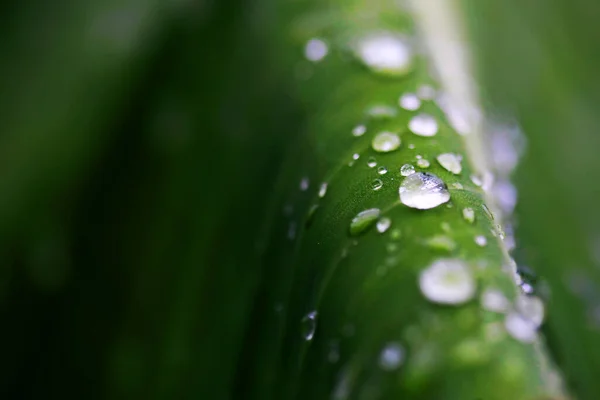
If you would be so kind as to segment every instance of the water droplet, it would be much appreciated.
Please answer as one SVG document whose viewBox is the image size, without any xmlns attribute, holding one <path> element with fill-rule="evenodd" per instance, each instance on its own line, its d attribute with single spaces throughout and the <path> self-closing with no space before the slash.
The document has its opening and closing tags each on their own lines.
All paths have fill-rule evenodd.
<svg viewBox="0 0 600 400">
<path fill-rule="evenodd" d="M 535 341 L 537 337 L 537 333 L 536 326 L 527 319 L 517 312 L 512 312 L 507 315 L 504 323 L 507 331 L 512 337 L 521 342 L 527 343 L 531 343 Z"/>
<path fill-rule="evenodd" d="M 470 177 L 471 182 L 477 186 L 481 187 L 483 184 L 482 178 L 479 175 L 473 174 Z"/>
<path fill-rule="evenodd" d="M 502 313 L 507 311 L 509 307 L 509 302 L 505 295 L 501 291 L 497 289 L 487 288 L 482 292 L 481 297 L 481 305 L 483 309 L 494 312 Z"/>
<path fill-rule="evenodd" d="M 424 296 L 429 300 L 436 303 L 447 304 L 461 304 L 470 300 L 475 294 L 476 286 L 475 281 L 468 267 L 461 260 L 455 259 L 439 259 L 422 271 L 419 277 L 419 283 L 420 289 Z"/>
<path fill-rule="evenodd" d="M 456 248 L 456 243 L 450 237 L 443 235 L 436 235 L 426 240 L 426 244 L 431 248 L 435 250 L 451 252 Z"/>
<path fill-rule="evenodd" d="M 406 110 L 413 111 L 417 110 L 421 105 L 421 100 L 415 94 L 411 93 L 405 93 L 400 97 L 398 102 L 400 107 Z"/>
<path fill-rule="evenodd" d="M 416 163 L 418 167 L 423 168 L 428 168 L 430 166 L 430 162 L 428 160 L 424 159 L 418 159 Z"/>
<path fill-rule="evenodd" d="M 380 152 L 390 152 L 398 149 L 401 143 L 400 137 L 396 134 L 391 132 L 384 131 L 379 133 L 373 138 L 372 143 L 372 147 L 375 151 Z"/>
<path fill-rule="evenodd" d="M 411 143 L 411 144 L 408 145 L 408 148 L 412 150 L 416 149 L 415 148 L 415 145 Z"/>
<path fill-rule="evenodd" d="M 396 228 L 391 231 L 390 236 L 393 240 L 396 240 L 400 238 L 401 236 L 401 232 L 400 230 Z"/>
<path fill-rule="evenodd" d="M 401 175 L 406 177 L 414 173 L 415 173 L 415 169 L 413 165 L 409 164 L 405 164 L 401 167 L 400 171 Z"/>
<path fill-rule="evenodd" d="M 440 225 L 441 229 L 445 232 L 447 233 L 451 232 L 451 227 L 449 223 L 447 222 L 442 222 Z"/>
<path fill-rule="evenodd" d="M 423 157 L 421 155 L 417 155 L 414 157 L 418 160 L 422 159 Z"/>
<path fill-rule="evenodd" d="M 300 190 L 305 191 L 309 188 L 309 179 L 305 177 L 306 178 L 302 178 L 300 182 Z"/>
<path fill-rule="evenodd" d="M 383 181 L 382 183 L 381 179 L 374 179 L 372 182 L 371 186 L 372 190 L 376 191 L 381 189 L 383 186 Z"/>
<path fill-rule="evenodd" d="M 450 172 L 457 175 L 461 173 L 462 169 L 461 160 L 462 162 L 462 156 L 452 153 L 444 153 L 437 156 L 437 160 L 441 166 Z"/>
<path fill-rule="evenodd" d="M 412 117 L 408 124 L 408 128 L 415 134 L 419 136 L 426 137 L 431 137 L 437 134 L 438 130 L 438 124 L 434 117 L 428 114 L 422 113 Z"/>
<path fill-rule="evenodd" d="M 403 363 L 405 356 L 405 350 L 400 344 L 396 343 L 388 343 L 383 349 L 380 354 L 379 361 L 379 366 L 384 370 L 388 371 L 392 371 L 396 369 Z"/>
<path fill-rule="evenodd" d="M 451 184 L 451 187 L 454 189 L 459 190 L 463 190 L 463 186 L 462 184 L 458 182 L 455 182 Z"/>
<path fill-rule="evenodd" d="M 380 215 L 380 210 L 376 208 L 372 208 L 363 211 L 357 214 L 352 220 L 350 226 L 350 235 L 355 236 L 365 232 L 369 228 L 376 222 Z"/>
<path fill-rule="evenodd" d="M 354 161 L 355 160 L 357 160 L 361 157 L 360 156 L 358 153 L 354 153 L 352 157 Z"/>
<path fill-rule="evenodd" d="M 387 173 L 388 171 L 386 167 L 384 166 L 380 166 L 377 170 L 378 174 L 383 175 Z"/>
<path fill-rule="evenodd" d="M 376 228 L 379 233 L 383 233 L 387 231 L 391 225 L 391 219 L 387 217 L 383 217 L 377 222 L 376 227 Z"/>
<path fill-rule="evenodd" d="M 431 100 L 435 98 L 436 94 L 436 90 L 431 85 L 425 84 L 421 84 L 417 89 L 417 96 L 424 100 Z"/>
<path fill-rule="evenodd" d="M 537 328 L 542 324 L 544 318 L 545 310 L 544 304 L 540 298 L 536 296 L 520 295 L 517 299 L 515 306 L 515 310 L 522 316 L 528 320 Z"/>
<path fill-rule="evenodd" d="M 395 117 L 397 114 L 397 109 L 393 107 L 386 105 L 374 105 L 367 110 L 367 115 L 374 119 L 389 119 Z"/>
<path fill-rule="evenodd" d="M 316 330 L 317 324 L 317 311 L 311 311 L 303 317 L 302 322 L 302 334 L 303 338 L 307 341 L 311 341 L 313 338 Z"/>
<path fill-rule="evenodd" d="M 366 130 L 366 126 L 362 124 L 355 126 L 352 130 L 352 135 L 356 137 L 359 137 L 365 134 L 367 129 Z"/>
<path fill-rule="evenodd" d="M 463 217 L 467 222 L 472 223 L 474 222 L 475 218 L 475 214 L 473 209 L 468 207 L 462 210 Z"/>
<path fill-rule="evenodd" d="M 327 192 L 328 187 L 328 183 L 327 182 L 323 182 L 320 186 L 319 190 L 318 195 L 320 198 L 324 198 Z"/>
<path fill-rule="evenodd" d="M 412 52 L 405 39 L 397 35 L 387 32 L 373 34 L 360 39 L 355 46 L 355 54 L 362 62 L 366 66 L 374 72 L 381 74 L 396 76 L 400 76 L 405 74 L 410 70 L 412 63 Z"/>
<path fill-rule="evenodd" d="M 475 242 L 478 246 L 483 247 L 487 245 L 487 240 L 485 236 L 481 235 L 477 235 L 474 239 Z"/>
<path fill-rule="evenodd" d="M 328 47 L 326 43 L 321 39 L 313 38 L 306 43 L 304 51 L 305 56 L 309 61 L 318 62 L 322 60 L 328 53 Z"/>
<path fill-rule="evenodd" d="M 367 161 L 367 163 L 368 167 L 373 168 L 377 165 L 377 162 L 375 158 L 374 157 L 370 157 Z"/>
<path fill-rule="evenodd" d="M 448 202 L 450 198 L 450 194 L 445 183 L 437 176 L 430 173 L 418 172 L 405 177 L 399 189 L 400 201 L 408 207 L 420 209 L 428 209 L 436 207 L 444 203 Z"/>
</svg>

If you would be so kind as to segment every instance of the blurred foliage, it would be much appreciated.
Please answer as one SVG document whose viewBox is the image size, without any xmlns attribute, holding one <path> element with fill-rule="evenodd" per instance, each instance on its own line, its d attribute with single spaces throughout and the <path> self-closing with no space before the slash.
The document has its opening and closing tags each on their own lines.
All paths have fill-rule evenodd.
<svg viewBox="0 0 600 400">
<path fill-rule="evenodd" d="M 399 94 L 431 81 L 426 61 L 420 56 L 406 80 L 374 76 L 350 57 L 347 44 L 356 35 L 380 29 L 413 32 L 412 19 L 392 1 L 182 1 L 124 0 L 74 2 L 37 0 L 2 5 L 0 81 L 0 152 L 0 257 L 0 312 L 2 316 L 0 398 L 256 399 L 329 398 L 339 383 L 356 385 L 349 398 L 402 397 L 430 399 L 528 399 L 554 392 L 542 343 L 528 346 L 505 335 L 492 344 L 485 340 L 486 329 L 502 316 L 482 311 L 474 302 L 462 307 L 440 307 L 427 302 L 418 291 L 417 273 L 437 257 L 456 257 L 487 267 L 476 273 L 479 284 L 499 286 L 512 299 L 517 291 L 500 267 L 507 262 L 502 244 L 487 233 L 495 226 L 483 208 L 483 192 L 467 178 L 472 171 L 466 157 L 462 176 L 453 176 L 434 161 L 439 152 L 465 153 L 464 146 L 433 101 L 422 106 L 442 122 L 436 139 L 418 137 L 406 131 L 409 112 L 381 120 L 369 119 L 364 110 L 376 104 L 395 105 Z M 597 361 L 594 330 L 588 325 L 590 306 L 565 287 L 565 270 L 571 267 L 593 285 L 599 275 L 586 245 L 598 222 L 593 202 L 596 186 L 587 180 L 599 165 L 594 159 L 595 63 L 593 32 L 577 21 L 594 21 L 581 1 L 570 8 L 557 1 L 538 14 L 532 3 L 517 9 L 509 4 L 464 2 L 492 104 L 516 114 L 529 137 L 529 155 L 520 171 L 521 235 L 531 261 L 552 288 L 548 333 L 555 355 L 583 400 L 600 393 L 593 376 Z M 408 142 L 433 165 L 428 169 L 449 182 L 460 182 L 466 190 L 452 190 L 452 206 L 421 212 L 397 204 L 398 168 L 416 157 Z M 379 206 L 401 232 L 399 240 L 372 230 L 357 239 L 348 237 L 349 222 L 361 209 Z M 364 164 L 374 153 L 370 146 L 373 130 L 399 130 L 403 143 L 400 151 L 375 156 L 390 172 L 381 176 Z M 376 366 L 382 346 L 391 341 L 407 345 L 407 366 L 390 374 Z M 301 57 L 306 41 L 315 36 L 328 38 L 331 54 L 316 66 Z M 441 222 L 449 224 L 456 246 L 433 248 L 426 238 L 445 234 Z M 317 333 L 312 341 L 303 340 L 304 315 L 318 309 Z M 476 223 L 470 226 L 460 214 L 464 206 L 476 208 Z M 349 133 L 357 123 L 367 123 L 368 134 L 356 139 Z M 488 236 L 488 246 L 480 249 L 471 239 L 478 233 Z M 316 193 L 322 180 L 330 184 L 323 200 Z M 381 191 L 370 190 L 374 178 L 384 181 Z M 306 192 L 297 187 L 304 176 L 310 181 Z M 328 362 L 333 347 L 339 351 L 339 360 Z M 352 168 L 347 165 L 355 152 L 361 155 Z M 582 45 L 580 54 L 568 52 L 574 45 Z M 438 363 L 427 363 L 432 351 Z"/>
</svg>

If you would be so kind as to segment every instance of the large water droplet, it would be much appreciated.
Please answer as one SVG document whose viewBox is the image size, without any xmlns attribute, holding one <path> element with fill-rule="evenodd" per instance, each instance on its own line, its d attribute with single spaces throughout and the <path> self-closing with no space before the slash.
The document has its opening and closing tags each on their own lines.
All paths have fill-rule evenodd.
<svg viewBox="0 0 600 400">
<path fill-rule="evenodd" d="M 429 168 L 430 164 L 431 163 L 427 160 L 422 158 L 420 159 L 418 159 L 416 163 L 418 167 L 423 168 Z"/>
<path fill-rule="evenodd" d="M 305 191 L 309 188 L 309 183 L 310 183 L 308 178 L 305 177 L 301 179 L 299 187 L 300 187 L 300 190 Z"/>
<path fill-rule="evenodd" d="M 437 156 L 437 160 L 441 166 L 450 172 L 457 175 L 461 173 L 462 169 L 461 160 L 462 162 L 462 156 L 454 153 L 444 153 Z"/>
<path fill-rule="evenodd" d="M 413 165 L 409 164 L 405 164 L 401 167 L 400 171 L 401 175 L 406 177 L 415 173 L 415 169 Z"/>
<path fill-rule="evenodd" d="M 380 210 L 376 208 L 372 208 L 363 211 L 357 214 L 352 220 L 350 226 L 350 234 L 354 236 L 358 235 L 365 232 L 367 230 L 376 222 L 380 215 Z"/>
<path fill-rule="evenodd" d="M 406 177 L 399 188 L 400 201 L 408 207 L 420 209 L 428 209 L 436 207 L 444 203 L 448 202 L 450 198 L 450 194 L 445 183 L 437 176 L 431 173 L 417 172 Z"/>
<path fill-rule="evenodd" d="M 303 338 L 307 341 L 311 341 L 313 338 L 316 330 L 317 324 L 317 311 L 311 311 L 304 316 L 302 320 L 302 334 Z"/>
<path fill-rule="evenodd" d="M 411 93 L 405 93 L 400 97 L 398 102 L 400 107 L 406 110 L 413 111 L 417 110 L 421 105 L 421 100 L 415 94 Z"/>
<path fill-rule="evenodd" d="M 481 297 L 481 302 L 482 308 L 489 311 L 501 313 L 506 312 L 509 307 L 509 302 L 505 295 L 498 289 L 488 288 L 482 292 Z"/>
<path fill-rule="evenodd" d="M 321 39 L 313 38 L 306 43 L 304 51 L 306 57 L 309 61 L 316 62 L 321 61 L 328 53 L 328 47 L 326 43 Z"/>
<path fill-rule="evenodd" d="M 374 179 L 371 185 L 372 190 L 376 191 L 381 189 L 383 186 L 383 182 L 380 180 L 382 179 Z"/>
<path fill-rule="evenodd" d="M 431 137 L 437 134 L 438 130 L 438 124 L 434 117 L 428 114 L 422 113 L 412 117 L 408 124 L 408 128 L 415 134 L 419 136 L 427 137 Z"/>
<path fill-rule="evenodd" d="M 462 210 L 463 217 L 467 222 L 472 223 L 474 222 L 475 218 L 475 213 L 473 209 L 468 207 Z"/>
<path fill-rule="evenodd" d="M 387 173 L 388 171 L 386 167 L 384 166 L 380 166 L 377 170 L 378 174 L 383 175 Z"/>
<path fill-rule="evenodd" d="M 369 35 L 357 41 L 355 48 L 355 54 L 369 69 L 376 73 L 395 76 L 400 76 L 405 74 L 410 70 L 412 63 L 412 51 L 403 37 L 386 32 Z"/>
<path fill-rule="evenodd" d="M 327 192 L 328 187 L 328 183 L 327 182 L 323 182 L 320 186 L 319 190 L 318 195 L 320 198 L 324 198 Z"/>
<path fill-rule="evenodd" d="M 436 303 L 447 304 L 461 304 L 467 302 L 475 295 L 476 287 L 475 281 L 469 268 L 461 260 L 455 259 L 439 259 L 422 271 L 419 277 L 419 283 L 420 289 L 424 296 L 429 300 Z"/>
<path fill-rule="evenodd" d="M 373 138 L 372 143 L 372 147 L 375 151 L 380 152 L 390 152 L 398 149 L 401 143 L 400 137 L 396 134 L 391 132 L 384 131 L 379 133 Z"/>
<path fill-rule="evenodd" d="M 352 135 L 356 137 L 359 137 L 365 134 L 366 132 L 366 126 L 362 124 L 355 126 L 352 130 Z"/>
<path fill-rule="evenodd" d="M 383 233 L 387 231 L 391 225 L 391 219 L 387 217 L 383 217 L 377 222 L 376 227 L 376 228 L 379 233 Z"/>
<path fill-rule="evenodd" d="M 379 366 L 384 370 L 388 371 L 392 371 L 396 369 L 403 363 L 405 356 L 405 350 L 400 344 L 392 342 L 386 345 L 382 350 L 380 354 L 379 361 Z"/>
</svg>

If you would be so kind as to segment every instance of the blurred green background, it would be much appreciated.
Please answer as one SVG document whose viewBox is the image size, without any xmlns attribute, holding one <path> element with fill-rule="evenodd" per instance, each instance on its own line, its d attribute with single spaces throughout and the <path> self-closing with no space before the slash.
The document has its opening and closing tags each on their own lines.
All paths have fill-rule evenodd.
<svg viewBox="0 0 600 400">
<path fill-rule="evenodd" d="M 336 64 L 309 80 L 302 78 L 313 73 L 302 61 L 302 48 L 310 33 L 346 35 L 357 29 L 414 29 L 410 13 L 393 1 L 184 0 L 166 3 L 154 0 L 31 1 L 0 5 L 0 258 L 0 398 L 284 399 L 298 397 L 324 398 L 331 391 L 316 359 L 307 359 L 312 372 L 295 372 L 294 342 L 265 314 L 292 292 L 291 316 L 301 315 L 320 288 L 310 269 L 332 262 L 334 246 L 304 251 L 286 237 L 302 229 L 303 220 L 291 228 L 281 206 L 292 203 L 297 214 L 310 209 L 310 195 L 293 192 L 302 176 L 328 177 L 353 148 L 333 134 L 355 124 L 354 116 L 367 99 L 386 99 L 398 88 L 385 81 L 368 79 L 341 53 Z M 600 399 L 600 256 L 599 159 L 600 49 L 600 3 L 581 0 L 498 2 L 464 0 L 455 4 L 464 19 L 485 111 L 517 118 L 527 141 L 526 152 L 512 178 L 518 190 L 515 256 L 519 264 L 530 266 L 549 288 L 547 324 L 543 327 L 551 353 L 575 398 Z M 328 194 L 349 209 L 363 206 L 342 192 Z M 350 290 L 356 277 L 348 277 L 334 293 Z M 466 398 L 423 393 L 406 398 Z M 387 291 L 373 294 L 373 304 L 385 304 Z M 290 368 L 277 378 L 275 357 Z M 412 291 L 402 296 L 411 319 Z M 376 339 L 363 332 L 352 346 Z M 331 310 L 345 307 L 330 294 Z M 323 223 L 317 228 L 326 237 L 334 236 Z M 326 112 L 340 105 L 340 111 L 328 118 Z M 391 398 L 366 394 L 362 398 Z"/>
</svg>

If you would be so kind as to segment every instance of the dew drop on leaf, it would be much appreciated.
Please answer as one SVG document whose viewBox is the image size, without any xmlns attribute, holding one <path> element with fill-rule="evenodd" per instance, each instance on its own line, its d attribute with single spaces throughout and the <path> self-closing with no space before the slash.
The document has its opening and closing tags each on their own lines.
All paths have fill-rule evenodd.
<svg viewBox="0 0 600 400">
<path fill-rule="evenodd" d="M 377 170 L 378 174 L 383 175 L 387 173 L 388 171 L 386 167 L 384 166 L 379 166 Z"/>
<path fill-rule="evenodd" d="M 310 341 L 313 339 L 317 326 L 317 311 L 311 311 L 304 316 L 302 320 L 302 336 L 306 341 Z"/>
<path fill-rule="evenodd" d="M 391 225 L 391 219 L 387 217 L 383 217 L 377 222 L 376 227 L 376 228 L 379 233 L 383 233 L 387 231 Z"/>
<path fill-rule="evenodd" d="M 355 216 L 352 220 L 350 226 L 350 235 L 355 236 L 363 233 L 367 230 L 376 222 L 380 215 L 380 210 L 376 208 L 373 208 L 362 211 Z"/>
<path fill-rule="evenodd" d="M 357 58 L 368 68 L 375 73 L 384 75 L 399 76 L 405 75 L 411 69 L 413 56 L 412 51 L 407 42 L 403 37 L 387 32 L 383 32 L 366 36 L 356 41 L 354 48 L 354 52 Z"/>
<path fill-rule="evenodd" d="M 542 301 L 539 297 L 535 296 L 519 295 L 515 303 L 515 310 L 522 316 L 530 321 L 536 328 L 540 326 L 544 320 L 545 309 L 544 305 Z"/>
<path fill-rule="evenodd" d="M 358 153 L 354 153 L 352 157 L 354 161 L 355 160 L 357 160 L 361 157 L 360 156 Z"/>
<path fill-rule="evenodd" d="M 301 179 L 299 187 L 300 187 L 300 190 L 305 191 L 309 188 L 309 179 L 305 177 Z"/>
<path fill-rule="evenodd" d="M 428 114 L 422 113 L 412 117 L 409 122 L 408 127 L 410 131 L 419 136 L 426 137 L 431 137 L 436 135 L 438 131 L 438 124 L 434 117 Z"/>
<path fill-rule="evenodd" d="M 427 168 L 430 166 L 430 162 L 428 160 L 421 158 L 422 159 L 418 159 L 416 163 L 418 167 L 423 168 Z"/>
<path fill-rule="evenodd" d="M 444 251 L 448 252 L 452 251 L 456 248 L 456 244 L 454 240 L 449 237 L 445 235 L 436 235 L 426 240 L 426 244 L 431 248 L 435 250 Z"/>
<path fill-rule="evenodd" d="M 374 157 L 370 157 L 367 161 L 367 166 L 371 168 L 374 168 L 377 164 L 377 162 L 375 158 Z"/>
<path fill-rule="evenodd" d="M 380 368 L 386 371 L 392 371 L 396 369 L 401 366 L 404 361 L 405 355 L 405 350 L 400 344 L 391 342 L 387 344 L 382 350 L 380 354 L 379 360 L 379 364 Z"/>
<path fill-rule="evenodd" d="M 366 126 L 362 124 L 355 126 L 352 130 L 352 135 L 356 137 L 359 137 L 365 134 L 366 132 Z"/>
<path fill-rule="evenodd" d="M 420 209 L 431 209 L 449 201 L 450 199 L 450 194 L 445 183 L 435 174 L 423 172 L 417 172 L 406 177 L 400 186 L 399 191 L 400 201 L 408 207 Z"/>
<path fill-rule="evenodd" d="M 406 110 L 410 111 L 414 111 L 420 108 L 421 104 L 421 100 L 418 97 L 418 96 L 413 93 L 405 93 L 399 98 L 398 103 L 400 107 Z"/>
<path fill-rule="evenodd" d="M 393 107 L 386 105 L 374 105 L 367 110 L 367 115 L 373 119 L 389 119 L 395 117 L 397 114 L 397 109 Z"/>
<path fill-rule="evenodd" d="M 328 183 L 327 182 L 323 182 L 320 186 L 319 190 L 318 195 L 320 198 L 324 198 L 327 192 L 328 187 Z"/>
<path fill-rule="evenodd" d="M 384 131 L 379 133 L 373 138 L 372 143 L 372 147 L 375 151 L 380 152 L 390 152 L 398 149 L 401 143 L 400 137 L 396 134 L 388 131 Z"/>
<path fill-rule="evenodd" d="M 477 245 L 481 247 L 485 247 L 487 244 L 487 239 L 485 236 L 481 235 L 476 235 L 478 236 L 475 236 L 474 240 Z"/>
<path fill-rule="evenodd" d="M 475 214 L 473 209 L 469 207 L 462 209 L 462 213 L 464 220 L 470 223 L 473 223 L 475 219 Z"/>
<path fill-rule="evenodd" d="M 484 310 L 500 313 L 506 312 L 509 307 L 509 302 L 505 295 L 498 289 L 490 288 L 486 288 L 481 294 L 481 305 Z"/>
<path fill-rule="evenodd" d="M 415 173 L 415 169 L 413 165 L 409 164 L 404 164 L 400 169 L 400 171 L 401 175 L 406 177 Z"/>
<path fill-rule="evenodd" d="M 425 84 L 421 84 L 417 89 L 417 96 L 422 99 L 425 100 L 433 100 L 436 96 L 436 90 L 431 85 Z"/>
<path fill-rule="evenodd" d="M 462 169 L 462 165 L 461 164 L 462 160 L 462 156 L 454 153 L 444 153 L 437 156 L 437 160 L 441 166 L 450 172 L 457 175 L 461 173 Z"/>
<path fill-rule="evenodd" d="M 382 179 L 374 179 L 371 185 L 372 190 L 376 191 L 381 189 L 383 186 L 383 182 L 380 180 Z"/>
<path fill-rule="evenodd" d="M 476 284 L 471 272 L 468 267 L 464 262 L 458 259 L 440 259 L 432 263 L 432 264 L 420 273 L 419 280 L 420 289 L 423 295 L 429 300 L 436 303 L 445 304 L 462 304 L 472 299 L 475 294 L 476 288 Z"/>
<path fill-rule="evenodd" d="M 512 312 L 507 315 L 504 323 L 507 331 L 512 337 L 521 342 L 527 343 L 531 343 L 535 341 L 537 337 L 537 331 L 536 327 L 533 323 L 523 316 L 517 312 Z"/>
<path fill-rule="evenodd" d="M 314 62 L 318 62 L 322 60 L 328 53 L 328 47 L 326 43 L 322 40 L 317 38 L 313 38 L 308 41 L 305 46 L 304 53 L 306 58 L 310 61 Z"/>
</svg>

